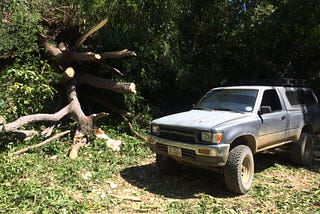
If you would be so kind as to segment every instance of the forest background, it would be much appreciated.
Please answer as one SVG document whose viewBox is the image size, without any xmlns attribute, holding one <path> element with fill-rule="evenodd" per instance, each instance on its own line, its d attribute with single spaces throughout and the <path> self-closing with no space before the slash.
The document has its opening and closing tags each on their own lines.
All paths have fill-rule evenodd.
<svg viewBox="0 0 320 214">
<path fill-rule="evenodd" d="M 110 0 L 81 1 L 77 0 L 49 0 L 44 2 L 39 0 L 5 0 L 0 3 L 2 9 L 0 26 L 0 81 L 1 85 L 0 108 L 0 115 L 11 121 L 19 116 L 44 111 L 54 111 L 52 103 L 56 95 L 55 84 L 58 78 L 48 62 L 48 57 L 44 52 L 39 38 L 44 36 L 56 43 L 63 40 L 71 46 L 78 37 L 103 19 L 108 18 L 108 23 L 85 42 L 84 48 L 96 52 L 104 50 L 112 51 L 127 48 L 136 52 L 137 57 L 113 61 L 109 60 L 101 63 L 77 63 L 76 72 L 87 72 L 121 81 L 136 82 L 138 94 L 125 97 L 107 94 L 121 106 L 135 114 L 148 114 L 156 117 L 170 113 L 188 109 L 207 91 L 214 87 L 234 83 L 241 79 L 274 78 L 289 77 L 306 79 L 309 86 L 319 93 L 320 63 L 320 5 L 318 1 L 283 0 L 279 1 L 269 0 L 262 1 L 256 0 L 242 1 L 219 0 L 203 1 L 190 0 L 184 1 Z M 112 67 L 119 69 L 124 75 L 119 75 L 113 71 Z"/>
</svg>

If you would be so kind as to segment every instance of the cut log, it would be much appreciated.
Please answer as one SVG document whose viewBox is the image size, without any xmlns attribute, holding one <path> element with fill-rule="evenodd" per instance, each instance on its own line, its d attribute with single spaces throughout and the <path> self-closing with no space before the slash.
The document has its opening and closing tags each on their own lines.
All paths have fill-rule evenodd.
<svg viewBox="0 0 320 214">
<path fill-rule="evenodd" d="M 64 85 L 65 84 L 71 79 L 75 76 L 75 71 L 72 67 L 68 67 L 67 70 L 66 68 L 62 74 L 62 77 L 60 82 Z"/>
<path fill-rule="evenodd" d="M 102 59 L 100 58 L 102 57 L 98 54 L 97 54 L 90 52 L 80 52 L 70 51 L 69 53 L 73 61 L 94 61 Z"/>
<path fill-rule="evenodd" d="M 126 94 L 135 93 L 136 93 L 136 87 L 134 83 L 119 83 L 115 82 L 112 80 L 103 78 L 89 74 L 83 73 L 77 73 L 75 77 L 76 84 L 85 84 L 90 85 L 97 88 L 106 89 L 114 91 L 118 93 Z"/>
<path fill-rule="evenodd" d="M 114 151 L 119 152 L 123 144 L 122 141 L 118 140 L 114 140 L 107 136 L 104 132 L 104 131 L 99 128 L 95 128 L 94 131 L 94 133 L 97 138 L 106 140 L 106 143 L 107 147 Z"/>
<path fill-rule="evenodd" d="M 101 59 L 118 59 L 122 58 L 127 57 L 137 56 L 135 52 L 133 51 L 129 51 L 126 49 L 120 51 L 106 52 L 105 52 L 101 54 Z"/>
</svg>

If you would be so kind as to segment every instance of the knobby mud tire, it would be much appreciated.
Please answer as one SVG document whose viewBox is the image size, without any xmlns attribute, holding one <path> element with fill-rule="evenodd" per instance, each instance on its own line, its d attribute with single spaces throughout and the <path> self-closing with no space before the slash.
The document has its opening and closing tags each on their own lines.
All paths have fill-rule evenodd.
<svg viewBox="0 0 320 214">
<path fill-rule="evenodd" d="M 252 185 L 254 172 L 254 163 L 253 156 L 252 152 L 250 148 L 244 145 L 240 145 L 235 147 L 229 152 L 229 156 L 226 165 L 224 169 L 224 173 L 225 183 L 228 189 L 238 194 L 243 194 L 247 193 L 250 189 Z"/>
<path fill-rule="evenodd" d="M 291 145 L 291 156 L 293 163 L 294 163 L 301 166 L 308 166 L 312 165 L 314 154 L 314 140 L 311 134 L 307 132 L 303 132 L 300 137 L 300 138 L 297 142 L 293 142 Z"/>
</svg>

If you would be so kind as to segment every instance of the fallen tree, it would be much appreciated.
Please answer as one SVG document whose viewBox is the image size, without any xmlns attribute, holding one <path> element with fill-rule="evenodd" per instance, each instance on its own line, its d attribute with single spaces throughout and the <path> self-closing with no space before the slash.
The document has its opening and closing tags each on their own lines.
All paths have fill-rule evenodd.
<svg viewBox="0 0 320 214">
<path fill-rule="evenodd" d="M 78 39 L 73 47 L 68 47 L 63 41 L 56 45 L 51 44 L 47 41 L 43 41 L 43 45 L 53 60 L 56 71 L 61 74 L 60 85 L 65 88 L 65 92 L 68 102 L 65 106 L 56 112 L 51 114 L 37 114 L 22 116 L 14 121 L 7 123 L 0 115 L 0 133 L 13 133 L 23 139 L 29 138 L 41 132 L 34 130 L 25 130 L 24 125 L 40 122 L 48 122 L 51 124 L 56 124 L 65 117 L 69 116 L 73 119 L 78 122 L 78 126 L 73 136 L 73 140 L 69 155 L 72 159 L 77 157 L 79 148 L 87 144 L 89 136 L 93 135 L 99 138 L 105 139 L 108 146 L 118 152 L 122 143 L 108 137 L 96 124 L 97 120 L 109 114 L 102 112 L 86 115 L 82 109 L 77 93 L 77 86 L 85 84 L 97 88 L 110 90 L 117 93 L 126 94 L 136 93 L 136 87 L 134 83 L 121 83 L 117 82 L 90 74 L 76 71 L 72 64 L 78 61 L 92 61 L 96 62 L 107 59 L 119 59 L 125 57 L 129 57 L 136 56 L 135 52 L 126 49 L 119 51 L 105 52 L 100 54 L 89 52 L 80 52 L 78 49 L 87 39 L 91 35 L 102 27 L 108 22 L 106 18 Z M 121 114 L 133 132 L 139 136 L 133 129 L 128 119 L 122 114 Z M 20 154 L 34 147 L 29 147 L 23 150 L 12 154 Z M 41 134 L 50 135 L 54 126 L 53 125 L 49 131 Z M 64 134 L 58 135 L 58 137 L 69 133 L 71 131 L 65 131 Z M 39 144 L 39 146 L 45 145 L 49 141 L 44 141 L 45 143 Z M 114 68 L 115 71 L 120 72 Z"/>
</svg>

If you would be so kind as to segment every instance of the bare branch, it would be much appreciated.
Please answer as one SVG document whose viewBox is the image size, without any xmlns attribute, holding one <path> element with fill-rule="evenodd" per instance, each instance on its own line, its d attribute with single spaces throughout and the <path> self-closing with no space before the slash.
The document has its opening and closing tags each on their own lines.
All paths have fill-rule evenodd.
<svg viewBox="0 0 320 214">
<path fill-rule="evenodd" d="M 53 136 L 38 144 L 30 146 L 12 153 L 14 155 L 19 155 L 28 151 L 32 149 L 40 147 L 45 145 L 56 139 L 61 137 L 65 135 L 70 133 L 70 130 L 68 130 L 63 132 L 62 132 Z"/>
<path fill-rule="evenodd" d="M 141 134 L 134 130 L 134 129 L 130 121 L 123 115 L 121 115 L 124 120 L 125 121 L 126 121 L 129 128 L 131 132 L 142 140 L 146 142 L 148 142 L 147 138 L 141 135 Z"/>
<path fill-rule="evenodd" d="M 23 116 L 17 119 L 17 120 L 7 124 L 0 126 L 0 132 L 21 132 L 23 131 L 18 131 L 17 129 L 26 124 L 31 123 L 43 121 L 56 122 L 57 122 L 60 120 L 70 112 L 71 103 L 59 111 L 53 114 L 38 114 Z"/>
<path fill-rule="evenodd" d="M 63 54 L 60 48 L 56 47 L 55 45 L 51 45 L 47 42 L 46 41 L 44 45 L 45 45 L 46 52 L 47 50 L 55 59 L 55 60 L 59 61 L 62 58 Z"/>
<path fill-rule="evenodd" d="M 91 35 L 97 31 L 105 25 L 108 21 L 108 19 L 105 19 L 102 21 L 94 27 L 87 32 L 87 33 L 80 37 L 76 43 L 75 43 L 74 47 L 78 47 L 82 44 L 83 44 L 86 39 Z"/>
</svg>

